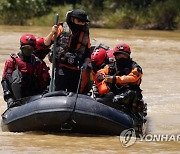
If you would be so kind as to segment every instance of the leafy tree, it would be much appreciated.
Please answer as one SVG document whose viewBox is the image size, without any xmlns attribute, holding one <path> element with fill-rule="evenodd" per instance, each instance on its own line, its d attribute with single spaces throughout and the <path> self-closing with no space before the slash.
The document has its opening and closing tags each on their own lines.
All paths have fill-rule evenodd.
<svg viewBox="0 0 180 154">
<path fill-rule="evenodd" d="M 46 4 L 47 0 L 1 0 L 0 3 L 0 18 L 2 22 L 3 20 L 3 24 L 13 24 L 24 25 L 26 19 L 29 19 L 35 16 L 39 16 L 43 15 L 49 11 L 50 11 L 49 7 Z"/>
<path fill-rule="evenodd" d="M 176 17 L 177 19 L 179 15 L 180 17 L 180 1 L 178 0 L 169 0 L 163 1 L 163 0 L 159 2 L 154 2 L 151 8 L 149 8 L 149 17 L 154 25 L 153 29 L 165 29 L 169 30 L 177 28 L 177 26 Z"/>
<path fill-rule="evenodd" d="M 0 0 L 0 24 L 11 24 L 24 25 L 28 24 L 33 25 L 48 25 L 53 22 L 54 17 L 53 17 L 56 12 L 60 14 L 62 20 L 64 16 L 69 9 L 73 9 L 78 8 L 82 9 L 86 11 L 91 21 L 91 26 L 98 27 L 121 28 L 134 28 L 157 29 L 175 29 L 180 27 L 180 0 Z"/>
</svg>

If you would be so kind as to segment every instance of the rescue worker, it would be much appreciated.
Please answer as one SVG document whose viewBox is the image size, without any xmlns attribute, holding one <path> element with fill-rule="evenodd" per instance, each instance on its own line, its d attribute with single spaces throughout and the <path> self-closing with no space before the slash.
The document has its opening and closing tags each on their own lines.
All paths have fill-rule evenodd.
<svg viewBox="0 0 180 154">
<path fill-rule="evenodd" d="M 16 55 L 15 53 L 10 55 L 10 59 L 6 61 L 2 77 L 2 81 L 1 82 L 4 94 L 4 99 L 7 103 L 8 108 L 13 106 L 16 105 L 16 100 L 21 98 L 30 96 L 38 94 L 42 92 L 41 85 L 39 83 L 42 79 L 41 73 L 42 71 L 41 61 L 32 54 L 35 48 L 36 44 L 36 38 L 31 34 L 25 34 L 21 36 L 20 41 L 20 50 Z"/>
<path fill-rule="evenodd" d="M 94 83 L 95 81 L 95 84 L 92 84 L 92 88 L 94 93 L 96 97 L 100 95 L 99 94 L 96 84 L 98 84 L 98 82 L 95 76 L 97 72 L 98 71 L 103 68 L 108 64 L 109 64 L 109 60 L 105 49 L 101 48 L 97 48 L 96 50 L 95 48 L 91 55 L 91 62 L 92 72 L 91 71 L 92 78 Z"/>
<path fill-rule="evenodd" d="M 113 49 L 110 49 L 106 51 L 109 61 L 109 64 L 113 64 L 115 62 L 114 51 Z"/>
<path fill-rule="evenodd" d="M 120 43 L 115 47 L 114 51 L 115 61 L 113 66 L 108 66 L 108 65 L 103 69 L 99 70 L 97 74 L 96 73 L 96 78 L 98 82 L 97 86 L 100 94 L 105 97 L 111 93 L 110 97 L 111 97 L 113 92 L 114 96 L 112 101 L 117 104 L 125 106 L 133 111 L 137 111 L 142 110 L 143 106 L 143 102 L 142 97 L 140 86 L 142 77 L 143 74 L 142 69 L 137 63 L 130 58 L 131 51 L 130 46 L 124 43 Z M 103 100 L 106 101 L 106 99 Z"/>
<path fill-rule="evenodd" d="M 76 92 L 80 76 L 80 68 L 83 68 L 85 71 L 90 60 L 90 47 L 89 28 L 88 23 L 90 22 L 85 11 L 78 9 L 76 9 L 71 11 L 67 12 L 66 18 L 66 22 L 55 25 L 52 27 L 52 31 L 49 34 L 45 39 L 44 43 L 47 47 L 53 43 L 53 39 L 54 33 L 57 33 L 57 42 L 56 53 L 55 58 L 56 56 L 55 73 L 55 90 L 65 90 L 73 92 Z"/>
<path fill-rule="evenodd" d="M 108 65 L 109 61 L 106 51 L 102 48 L 98 48 L 100 49 L 96 49 L 92 52 L 91 57 L 91 62 L 93 73 L 96 74 L 98 70 L 99 70 L 105 67 L 107 63 Z"/>
<path fill-rule="evenodd" d="M 82 82 L 80 89 L 80 93 L 87 94 L 92 88 L 93 90 L 95 95 L 99 95 L 98 94 L 97 88 L 94 83 L 93 85 L 95 79 L 94 76 L 98 70 L 102 68 L 107 64 L 109 64 L 109 62 L 112 62 L 114 58 L 114 55 L 112 55 L 113 50 L 111 50 L 109 46 L 105 45 L 106 44 L 98 43 L 94 38 L 91 42 L 91 46 L 90 51 L 92 53 L 91 56 L 91 63 L 89 63 L 88 68 L 87 70 L 86 68 L 86 73 L 84 70 L 83 75 Z"/>
<path fill-rule="evenodd" d="M 41 87 L 44 91 L 47 90 L 48 85 L 49 87 L 50 81 L 50 76 L 49 71 L 50 69 L 46 64 L 44 60 L 44 59 L 46 56 L 51 50 L 50 51 L 49 46 L 45 46 L 44 43 L 44 38 L 42 37 L 36 37 L 36 50 L 32 53 L 41 60 L 42 64 L 41 67 L 42 65 L 42 77 L 43 81 L 42 79 L 41 82 L 42 87 Z"/>
</svg>

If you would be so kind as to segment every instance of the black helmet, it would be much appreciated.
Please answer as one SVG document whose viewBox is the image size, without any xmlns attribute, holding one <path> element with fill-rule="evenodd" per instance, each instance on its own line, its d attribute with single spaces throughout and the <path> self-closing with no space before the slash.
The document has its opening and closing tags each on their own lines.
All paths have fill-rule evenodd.
<svg viewBox="0 0 180 154">
<path fill-rule="evenodd" d="M 72 17 L 73 17 L 83 20 L 81 21 L 90 22 L 90 20 L 88 20 L 88 17 L 84 10 L 79 9 L 75 9 L 74 11 L 73 9 L 70 15 Z"/>
</svg>

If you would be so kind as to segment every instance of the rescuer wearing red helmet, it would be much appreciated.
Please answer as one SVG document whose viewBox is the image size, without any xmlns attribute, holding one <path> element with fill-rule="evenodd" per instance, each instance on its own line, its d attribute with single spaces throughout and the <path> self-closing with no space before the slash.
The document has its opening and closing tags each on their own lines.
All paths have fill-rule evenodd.
<svg viewBox="0 0 180 154">
<path fill-rule="evenodd" d="M 1 82 L 3 89 L 4 95 L 4 99 L 7 103 L 8 108 L 13 106 L 16 105 L 16 100 L 21 98 L 30 96 L 38 94 L 41 92 L 41 85 L 39 84 L 42 79 L 42 68 L 41 64 L 42 64 L 40 60 L 32 54 L 35 48 L 36 44 L 36 38 L 31 34 L 25 34 L 21 36 L 20 41 L 20 51 L 16 54 L 12 54 L 10 55 L 10 59 L 6 61 L 2 77 L 2 81 Z"/>
<path fill-rule="evenodd" d="M 114 63 L 115 59 L 114 54 L 114 49 L 110 49 L 106 51 L 109 61 L 109 65 L 110 64 Z"/>
<path fill-rule="evenodd" d="M 96 49 L 92 52 L 91 57 L 91 61 L 92 69 L 95 73 L 99 70 L 103 68 L 104 68 L 105 65 L 109 63 L 108 61 L 108 57 L 106 52 L 105 49 L 101 48 L 97 49 Z"/>
<path fill-rule="evenodd" d="M 142 75 L 142 68 L 134 61 L 130 58 L 131 52 L 130 46 L 124 43 L 118 43 L 114 49 L 115 62 L 113 67 L 108 66 L 108 65 L 103 69 L 99 70 L 97 74 L 96 75 L 96 80 L 102 83 L 97 85 L 99 92 L 102 96 L 102 98 L 111 92 L 115 95 L 113 98 L 112 102 L 121 105 L 128 107 L 134 111 L 142 110 L 142 107 L 141 109 L 139 108 L 143 103 L 141 91 L 140 87 Z M 99 99 L 102 102 L 107 100 L 105 99 Z"/>
<path fill-rule="evenodd" d="M 109 48 L 105 48 L 101 47 L 102 45 L 101 43 L 98 47 L 97 45 L 92 52 L 91 57 L 91 61 L 89 62 L 91 62 L 89 66 L 92 70 L 91 72 L 92 78 L 94 80 L 90 80 L 90 76 L 89 79 L 87 76 L 83 78 L 82 82 L 83 84 L 81 85 L 87 85 L 89 86 L 85 86 L 85 91 L 88 91 L 89 89 L 91 88 L 88 88 L 93 86 L 94 91 L 96 88 L 97 89 L 95 85 L 94 86 L 93 81 L 95 81 L 95 75 L 97 72 L 99 70 L 105 67 L 107 63 L 108 65 L 109 63 L 109 58 L 107 54 L 107 51 L 106 50 L 110 48 L 108 47 Z M 97 93 L 98 95 L 97 91 L 96 89 L 96 95 Z M 105 47 L 105 45 L 103 46 Z"/>
<path fill-rule="evenodd" d="M 50 51 L 50 46 L 48 46 L 44 45 L 44 38 L 42 37 L 36 37 L 36 48 L 34 52 L 32 53 L 39 58 L 39 59 L 44 60 L 44 59 L 46 56 L 51 50 Z"/>
<path fill-rule="evenodd" d="M 48 46 L 44 45 L 44 38 L 42 37 L 36 37 L 36 48 L 34 52 L 32 53 L 41 60 L 42 64 L 42 77 L 43 81 L 42 79 L 41 82 L 42 89 L 46 90 L 50 83 L 50 76 L 49 71 L 50 69 L 46 64 L 44 60 L 44 59 L 46 56 L 51 50 L 50 51 L 50 46 Z"/>
<path fill-rule="evenodd" d="M 76 92 L 77 90 L 79 80 L 80 76 L 80 68 L 82 68 L 84 72 L 85 71 L 90 60 L 90 49 L 89 28 L 89 21 L 87 15 L 85 11 L 78 9 L 74 9 L 76 10 L 68 11 L 66 17 L 66 22 L 55 25 L 52 27 L 52 31 L 46 37 L 44 42 L 46 46 L 48 46 L 54 43 L 54 34 L 57 33 L 57 42 L 56 49 L 55 62 L 56 60 L 55 69 L 55 90 L 66 90 L 72 92 Z"/>
<path fill-rule="evenodd" d="M 104 48 L 95 48 L 92 53 L 91 56 L 91 69 L 92 69 L 91 73 L 93 81 L 92 79 L 91 83 L 93 91 L 96 96 L 99 95 L 96 84 L 97 84 L 98 84 L 98 82 L 95 77 L 96 74 L 98 70 L 99 70 L 105 67 L 107 63 L 108 64 L 109 63 L 106 51 Z M 96 83 L 95 85 L 94 82 Z"/>
</svg>

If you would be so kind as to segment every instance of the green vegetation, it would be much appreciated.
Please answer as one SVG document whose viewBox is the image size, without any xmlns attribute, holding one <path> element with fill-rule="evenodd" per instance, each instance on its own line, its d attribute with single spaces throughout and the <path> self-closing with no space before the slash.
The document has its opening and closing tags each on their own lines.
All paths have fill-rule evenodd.
<svg viewBox="0 0 180 154">
<path fill-rule="evenodd" d="M 0 24 L 17 25 L 28 25 L 47 26 L 51 26 L 54 21 L 54 14 L 59 13 L 61 22 L 65 20 L 65 16 L 67 11 L 75 8 L 80 8 L 85 10 L 89 16 L 89 18 L 91 21 L 91 27 L 116 28 L 123 28 L 127 29 L 131 28 L 144 29 L 154 29 L 167 30 L 180 29 L 180 0 L 88 0 L 90 1 L 84 0 L 29 0 L 0 0 Z"/>
<path fill-rule="evenodd" d="M 45 5 L 46 1 L 47 0 L 1 0 L 0 3 L 0 24 L 17 25 L 24 25 L 26 24 L 26 20 L 32 18 L 36 16 L 41 16 L 45 14 L 45 13 L 49 13 L 51 10 L 49 6 Z"/>
<path fill-rule="evenodd" d="M 72 6 L 70 5 L 64 5 L 66 6 L 52 7 L 52 8 L 51 12 L 47 14 L 40 17 L 35 17 L 26 21 L 27 25 L 45 26 L 52 26 L 55 21 L 55 18 L 54 17 L 57 12 L 59 15 L 59 20 L 63 22 L 64 20 L 65 22 L 65 16 L 67 12 L 67 11 L 72 10 Z"/>
</svg>

